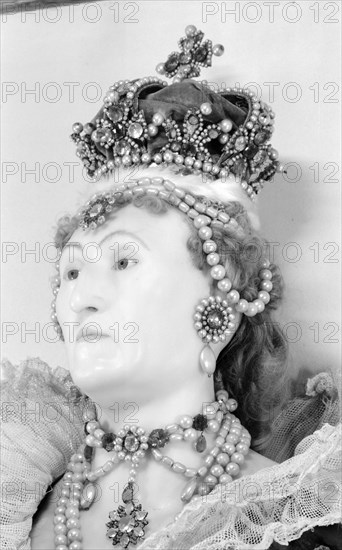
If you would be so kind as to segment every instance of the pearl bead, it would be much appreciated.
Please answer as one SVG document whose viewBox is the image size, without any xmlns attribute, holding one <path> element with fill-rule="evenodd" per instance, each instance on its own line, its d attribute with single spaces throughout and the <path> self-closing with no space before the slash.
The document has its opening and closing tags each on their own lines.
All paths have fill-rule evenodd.
<svg viewBox="0 0 342 550">
<path fill-rule="evenodd" d="M 82 536 L 80 530 L 76 528 L 72 528 L 68 533 L 68 535 L 67 536 L 70 541 L 81 540 L 82 540 Z"/>
<path fill-rule="evenodd" d="M 212 419 L 214 420 L 209 420 L 208 423 L 207 430 L 212 433 L 216 433 L 219 431 L 220 427 L 219 423 L 216 420 Z"/>
<path fill-rule="evenodd" d="M 216 280 L 222 280 L 224 277 L 226 273 L 225 267 L 219 264 L 211 268 L 210 273 L 211 277 Z"/>
<path fill-rule="evenodd" d="M 218 56 L 222 56 L 224 52 L 224 46 L 221 44 L 215 44 L 213 47 L 212 52 L 213 50 L 213 55 Z"/>
<path fill-rule="evenodd" d="M 81 133 L 83 129 L 83 125 L 79 122 L 75 123 L 74 123 L 72 127 L 72 131 L 75 133 Z"/>
<path fill-rule="evenodd" d="M 220 260 L 220 255 L 215 252 L 211 252 L 213 253 L 209 253 L 206 259 L 207 263 L 212 266 L 214 266 L 218 264 Z"/>
<path fill-rule="evenodd" d="M 237 409 L 238 405 L 236 400 L 231 398 L 227 400 L 227 407 L 229 411 L 229 412 L 233 412 Z"/>
<path fill-rule="evenodd" d="M 224 292 L 229 292 L 232 286 L 232 285 L 231 281 L 227 278 L 224 278 L 219 281 L 217 285 L 219 289 L 220 290 Z"/>
<path fill-rule="evenodd" d="M 272 282 L 268 280 L 262 280 L 260 284 L 260 288 L 265 291 L 270 292 L 272 290 L 273 286 Z"/>
<path fill-rule="evenodd" d="M 173 153 L 169 151 L 168 151 L 164 153 L 163 158 L 165 162 L 169 162 L 169 163 L 173 161 Z"/>
<path fill-rule="evenodd" d="M 259 273 L 259 277 L 262 279 L 267 280 L 271 280 L 273 275 L 272 272 L 268 269 L 262 269 Z"/>
<path fill-rule="evenodd" d="M 222 447 L 222 451 L 223 451 L 229 455 L 230 456 L 234 453 L 236 449 L 234 444 L 230 442 L 226 442 Z"/>
<path fill-rule="evenodd" d="M 220 143 L 224 145 L 225 144 L 228 142 L 229 138 L 230 137 L 226 134 L 221 134 L 218 139 Z M 228 173 L 227 170 L 223 169 L 220 172 L 220 174 L 222 178 L 227 177 Z"/>
<path fill-rule="evenodd" d="M 79 517 L 79 511 L 77 507 L 75 506 L 70 506 L 66 508 L 65 515 L 67 519 L 68 519 L 72 517 Z"/>
<path fill-rule="evenodd" d="M 74 463 L 73 469 L 74 473 L 83 473 L 84 469 L 84 464 L 82 463 L 76 463 L 75 465 Z"/>
<path fill-rule="evenodd" d="M 240 471 L 240 468 L 238 464 L 234 462 L 230 462 L 229 465 L 228 463 L 225 469 L 227 473 L 233 477 L 238 475 Z"/>
<path fill-rule="evenodd" d="M 193 222 L 194 226 L 198 229 L 203 226 L 205 226 L 209 224 L 211 220 L 208 216 L 200 214 L 200 215 L 195 218 L 194 218 Z M 203 246 L 204 248 L 204 245 Z"/>
<path fill-rule="evenodd" d="M 198 434 L 196 430 L 192 428 L 188 428 L 190 429 L 186 429 L 184 433 L 184 440 L 192 442 L 196 441 L 198 438 Z"/>
<path fill-rule="evenodd" d="M 249 451 L 249 445 L 243 443 L 239 443 L 236 447 L 236 450 L 243 455 L 247 455 Z"/>
<path fill-rule="evenodd" d="M 214 464 L 210 469 L 210 473 L 216 477 L 218 477 L 224 473 L 224 468 L 219 464 Z"/>
<path fill-rule="evenodd" d="M 223 473 L 219 478 L 219 482 L 224 485 L 228 483 L 231 483 L 233 480 L 232 476 L 226 473 Z"/>
<path fill-rule="evenodd" d="M 154 125 L 159 126 L 164 122 L 164 116 L 160 113 L 155 113 L 152 118 L 152 121 Z"/>
<path fill-rule="evenodd" d="M 191 416 L 187 415 L 182 415 L 184 416 L 180 417 L 179 423 L 182 428 L 191 428 L 192 426 L 193 420 Z"/>
<path fill-rule="evenodd" d="M 67 532 L 67 526 L 63 523 L 58 523 L 58 524 L 54 526 L 54 531 L 56 535 L 63 534 L 61 535 L 65 535 Z"/>
<path fill-rule="evenodd" d="M 227 298 L 229 303 L 231 304 L 235 304 L 239 301 L 240 297 L 239 292 L 235 290 L 232 290 L 228 293 Z"/>
<path fill-rule="evenodd" d="M 221 129 L 224 133 L 229 133 L 233 127 L 233 124 L 231 120 L 227 119 L 223 119 L 219 124 L 219 125 Z"/>
<path fill-rule="evenodd" d="M 66 519 L 64 513 L 63 515 L 61 514 L 57 514 L 59 515 L 55 515 L 54 519 L 54 523 L 55 525 L 59 523 L 66 523 Z"/>
<path fill-rule="evenodd" d="M 93 434 L 96 429 L 97 428 L 99 427 L 99 423 L 97 421 L 93 420 L 94 421 L 89 421 L 86 426 L 86 430 L 89 434 Z"/>
<path fill-rule="evenodd" d="M 247 311 L 244 312 L 246 316 L 251 317 L 255 316 L 258 312 L 258 310 L 256 306 L 255 306 L 253 302 L 248 304 L 248 307 Z"/>
<path fill-rule="evenodd" d="M 203 115 L 210 115 L 212 112 L 212 107 L 210 103 L 207 102 L 200 105 L 200 110 Z"/>
<path fill-rule="evenodd" d="M 239 465 L 243 464 L 245 460 L 244 456 L 242 453 L 236 452 L 231 456 L 231 461 Z"/>
<path fill-rule="evenodd" d="M 235 424 L 233 424 L 231 429 L 230 432 L 230 433 L 238 436 L 241 437 L 242 431 L 241 427 Z"/>
<path fill-rule="evenodd" d="M 187 37 L 192 37 L 196 34 L 197 30 L 196 26 L 194 25 L 187 25 L 185 29 L 185 33 Z"/>
<path fill-rule="evenodd" d="M 243 299 L 240 299 L 238 303 L 236 304 L 235 308 L 237 312 L 243 313 L 247 311 L 248 309 L 248 304 L 247 300 Z"/>
<path fill-rule="evenodd" d="M 226 466 L 229 462 L 229 456 L 225 453 L 221 453 L 217 455 L 216 460 L 217 463 L 223 466 Z"/>
<path fill-rule="evenodd" d="M 204 226 L 200 228 L 198 232 L 199 237 L 203 240 L 207 240 L 211 238 L 212 236 L 212 231 L 210 227 Z"/>
<path fill-rule="evenodd" d="M 253 301 L 254 306 L 256 307 L 258 312 L 260 313 L 260 312 L 264 311 L 265 307 L 265 303 L 261 300 L 259 299 L 257 299 Z"/>
<path fill-rule="evenodd" d="M 79 541 L 73 541 L 69 546 L 69 550 L 82 550 L 82 543 Z"/>
<path fill-rule="evenodd" d="M 80 523 L 79 519 L 73 517 L 73 518 L 68 519 L 66 523 L 66 527 L 69 529 L 71 529 L 75 528 L 80 529 Z"/>
<path fill-rule="evenodd" d="M 183 439 L 183 434 L 177 433 L 172 433 L 169 437 L 170 441 L 182 441 Z"/>
<path fill-rule="evenodd" d="M 158 129 L 156 125 L 154 124 L 149 124 L 147 127 L 148 134 L 151 136 L 156 136 L 158 133 Z"/>
<path fill-rule="evenodd" d="M 185 166 L 191 167 L 194 163 L 194 159 L 190 157 L 185 157 L 184 162 Z"/>
<path fill-rule="evenodd" d="M 217 480 L 215 476 L 208 474 L 204 479 L 205 482 L 210 485 L 215 486 L 217 484 Z"/>
<path fill-rule="evenodd" d="M 148 153 L 143 153 L 141 157 L 141 161 L 145 164 L 149 163 L 150 161 L 151 163 L 151 155 Z"/>
<path fill-rule="evenodd" d="M 92 123 L 88 123 L 84 125 L 84 132 L 87 134 L 92 134 L 93 130 L 94 132 L 95 127 Z"/>
<path fill-rule="evenodd" d="M 65 544 L 69 541 L 67 541 L 67 537 L 63 534 L 57 534 L 54 539 L 55 545 L 58 545 Z"/>
<path fill-rule="evenodd" d="M 258 299 L 259 299 L 265 303 L 263 304 L 268 304 L 270 300 L 270 296 L 267 291 L 263 290 L 259 292 L 258 293 Z"/>
<path fill-rule="evenodd" d="M 210 487 L 208 483 L 202 482 L 200 483 L 199 484 L 197 490 L 199 495 L 202 496 L 203 496 L 207 495 L 210 491 Z"/>
<path fill-rule="evenodd" d="M 207 254 L 211 253 L 216 251 L 217 247 L 216 243 L 215 242 L 211 240 L 208 240 L 204 242 L 202 247 L 204 252 Z"/>
<path fill-rule="evenodd" d="M 155 69 L 158 74 L 164 75 L 165 73 L 165 67 L 164 63 L 161 63 L 157 64 L 157 65 Z"/>
<path fill-rule="evenodd" d="M 158 164 L 160 164 L 162 161 L 162 155 L 158 153 L 154 155 L 153 158 L 154 162 Z"/>
<path fill-rule="evenodd" d="M 260 265 L 261 265 L 262 268 L 268 269 L 270 266 L 270 261 L 267 259 L 263 259 Z"/>
<path fill-rule="evenodd" d="M 214 457 L 210 455 L 209 455 L 205 458 L 204 463 L 206 466 L 211 467 L 214 461 Z"/>
<path fill-rule="evenodd" d="M 233 443 L 231 444 L 235 445 L 239 442 L 240 438 L 235 434 L 230 433 L 230 434 L 227 435 L 226 440 L 227 443 Z"/>
</svg>

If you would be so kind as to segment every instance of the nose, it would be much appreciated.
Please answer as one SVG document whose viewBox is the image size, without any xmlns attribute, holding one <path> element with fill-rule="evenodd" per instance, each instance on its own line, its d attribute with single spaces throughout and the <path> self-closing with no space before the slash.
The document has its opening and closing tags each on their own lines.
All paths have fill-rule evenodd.
<svg viewBox="0 0 342 550">
<path fill-rule="evenodd" d="M 73 311 L 78 314 L 84 311 L 92 312 L 101 311 L 105 308 L 106 300 L 103 292 L 101 291 L 99 283 L 94 280 L 94 277 L 87 277 L 83 272 L 78 278 L 70 297 L 70 306 Z"/>
</svg>

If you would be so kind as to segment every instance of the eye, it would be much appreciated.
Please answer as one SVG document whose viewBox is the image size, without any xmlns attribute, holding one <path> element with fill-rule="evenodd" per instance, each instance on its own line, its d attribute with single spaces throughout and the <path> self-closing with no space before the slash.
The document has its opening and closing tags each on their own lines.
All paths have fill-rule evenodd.
<svg viewBox="0 0 342 550">
<path fill-rule="evenodd" d="M 123 270 L 126 269 L 129 263 L 128 259 L 127 258 L 123 258 L 117 262 L 117 267 L 119 270 Z"/>
<path fill-rule="evenodd" d="M 66 278 L 69 280 L 73 280 L 77 279 L 79 274 L 79 270 L 75 269 L 71 269 L 66 272 Z"/>
<path fill-rule="evenodd" d="M 135 259 L 122 258 L 122 259 L 114 263 L 114 269 L 119 270 L 125 270 L 131 262 L 132 263 L 138 263 L 138 261 L 139 260 Z"/>
</svg>

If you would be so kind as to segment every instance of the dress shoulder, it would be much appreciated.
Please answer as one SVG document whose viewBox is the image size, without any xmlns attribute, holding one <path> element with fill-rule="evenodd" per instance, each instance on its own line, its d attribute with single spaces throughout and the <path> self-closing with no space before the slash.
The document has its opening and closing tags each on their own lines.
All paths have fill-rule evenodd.
<svg viewBox="0 0 342 550">
<path fill-rule="evenodd" d="M 74 385 L 68 371 L 60 367 L 54 370 L 39 358 L 30 358 L 16 365 L 5 359 L 1 364 L 1 444 L 2 490 L 1 522 L 2 528 L 2 547 L 8 549 L 18 548 L 22 550 L 30 548 L 29 535 L 32 525 L 32 518 L 51 483 L 63 474 L 70 458 L 82 441 L 82 409 L 85 399 Z"/>
<path fill-rule="evenodd" d="M 294 456 L 282 463 L 260 470 L 254 474 L 245 476 L 225 485 L 217 485 L 214 491 L 204 497 L 196 496 L 184 507 L 177 520 L 146 539 L 141 546 L 141 550 L 171 550 L 175 548 L 183 548 L 189 550 L 264 550 L 277 543 L 282 548 L 299 539 L 303 533 L 315 528 L 338 524 L 341 520 L 341 502 L 342 496 L 341 473 L 342 469 L 341 456 L 341 424 L 334 426 L 325 424 L 322 428 L 303 440 L 297 448 Z"/>
</svg>

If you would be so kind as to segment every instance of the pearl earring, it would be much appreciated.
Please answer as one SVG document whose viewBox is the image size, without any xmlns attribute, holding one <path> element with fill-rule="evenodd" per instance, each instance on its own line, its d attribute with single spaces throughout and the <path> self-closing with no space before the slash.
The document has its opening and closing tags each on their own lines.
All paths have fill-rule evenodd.
<svg viewBox="0 0 342 550">
<path fill-rule="evenodd" d="M 232 308 L 228 304 L 227 300 L 223 300 L 220 296 L 209 296 L 209 298 L 201 300 L 200 304 L 196 308 L 196 312 L 194 316 L 194 326 L 202 340 L 206 344 L 202 350 L 200 356 L 200 363 L 202 370 L 210 376 L 214 373 L 216 366 L 216 359 L 213 351 L 209 344 L 210 342 L 215 343 L 226 340 L 227 336 L 232 334 L 236 328 L 235 322 L 236 318 Z"/>
</svg>

